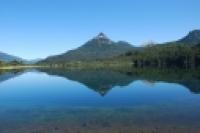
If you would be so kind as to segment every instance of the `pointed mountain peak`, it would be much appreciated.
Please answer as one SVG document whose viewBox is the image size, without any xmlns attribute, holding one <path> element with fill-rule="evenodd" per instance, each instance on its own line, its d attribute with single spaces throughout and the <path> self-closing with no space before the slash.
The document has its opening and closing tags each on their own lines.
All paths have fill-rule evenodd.
<svg viewBox="0 0 200 133">
<path fill-rule="evenodd" d="M 103 38 L 107 36 L 102 32 L 101 31 L 98 35 L 98 37 Z"/>
<path fill-rule="evenodd" d="M 94 38 L 99 39 L 108 39 L 109 41 L 109 38 L 102 32 L 101 32 Z"/>
</svg>

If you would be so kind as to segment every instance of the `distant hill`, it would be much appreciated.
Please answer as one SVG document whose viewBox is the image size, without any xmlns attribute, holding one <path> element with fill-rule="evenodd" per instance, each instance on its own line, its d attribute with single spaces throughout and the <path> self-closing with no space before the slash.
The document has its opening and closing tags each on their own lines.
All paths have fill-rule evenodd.
<svg viewBox="0 0 200 133">
<path fill-rule="evenodd" d="M 187 35 L 181 39 L 176 42 L 181 43 L 188 45 L 195 45 L 200 43 L 200 30 L 194 30 L 190 32 L 189 31 L 188 35 Z"/>
<path fill-rule="evenodd" d="M 126 42 L 123 41 L 115 42 L 109 39 L 104 33 L 100 33 L 99 35 L 90 40 L 80 47 L 74 50 L 72 50 L 60 55 L 48 57 L 48 58 L 43 61 L 46 62 L 56 62 L 71 61 L 90 60 L 103 59 L 112 57 L 117 56 L 121 54 L 131 50 L 135 48 L 130 44 Z"/>
<path fill-rule="evenodd" d="M 31 64 L 29 65 L 34 64 L 35 64 L 44 59 L 37 58 L 39 59 L 26 60 L 22 61 L 26 64 Z"/>
<path fill-rule="evenodd" d="M 1 52 L 0 53 L 0 61 L 9 62 L 16 60 L 19 61 L 23 61 L 23 59 L 19 57 L 11 55 Z"/>
<path fill-rule="evenodd" d="M 26 60 L 22 58 L 5 53 L 1 52 L 0 53 L 0 61 L 8 62 L 15 61 L 19 61 L 24 63 L 25 64 L 34 64 L 42 60 L 43 59 L 36 59 L 30 60 Z"/>
</svg>

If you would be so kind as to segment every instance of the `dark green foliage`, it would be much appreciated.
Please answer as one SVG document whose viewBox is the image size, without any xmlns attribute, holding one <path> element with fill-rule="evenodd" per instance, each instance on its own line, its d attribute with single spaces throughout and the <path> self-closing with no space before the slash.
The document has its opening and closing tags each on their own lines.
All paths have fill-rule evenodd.
<svg viewBox="0 0 200 133">
<path fill-rule="evenodd" d="M 170 45 L 158 45 L 151 47 L 147 47 L 140 51 L 132 51 L 132 54 L 129 52 L 124 55 L 126 56 L 128 55 L 130 60 L 132 60 L 134 66 L 137 67 L 144 67 L 148 66 L 159 67 L 183 67 L 187 68 L 198 67 L 199 65 L 199 53 L 200 55 L 199 49 L 199 45 L 194 46 L 192 47 L 185 45 L 172 44 Z"/>
<path fill-rule="evenodd" d="M 24 62 L 15 60 L 10 62 L 9 61 L 8 65 L 13 66 L 23 65 L 23 63 Z"/>
<path fill-rule="evenodd" d="M 2 61 L 0 61 L 0 66 L 3 66 L 5 63 Z"/>
<path fill-rule="evenodd" d="M 22 61 L 13 60 L 15 61 L 8 62 L 0 61 L 0 67 L 13 66 L 17 66 L 24 65 Z"/>
</svg>

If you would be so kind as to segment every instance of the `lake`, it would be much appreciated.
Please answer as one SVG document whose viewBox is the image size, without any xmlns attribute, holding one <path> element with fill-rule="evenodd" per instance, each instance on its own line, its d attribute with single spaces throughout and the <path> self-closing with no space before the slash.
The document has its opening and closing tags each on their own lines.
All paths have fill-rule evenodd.
<svg viewBox="0 0 200 133">
<path fill-rule="evenodd" d="M 84 70 L 38 69 L 30 69 L 26 70 L 10 70 L 0 72 L 0 133 L 91 133 L 135 133 L 167 133 L 171 132 L 190 133 L 195 133 L 200 132 L 200 73 L 196 70 L 157 70 L 153 69 L 123 70 Z"/>
</svg>

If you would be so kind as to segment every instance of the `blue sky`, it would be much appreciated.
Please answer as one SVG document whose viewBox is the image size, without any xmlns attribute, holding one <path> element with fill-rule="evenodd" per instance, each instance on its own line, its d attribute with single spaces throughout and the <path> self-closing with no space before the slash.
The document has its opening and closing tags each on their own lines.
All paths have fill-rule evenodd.
<svg viewBox="0 0 200 133">
<path fill-rule="evenodd" d="M 19 56 L 26 59 L 43 58 L 52 55 L 62 53 L 68 50 L 76 48 L 95 36 L 100 32 L 104 32 L 115 41 L 121 40 L 125 40 L 135 45 L 139 45 L 150 40 L 157 42 L 164 42 L 178 39 L 186 35 L 191 30 L 196 29 L 200 29 L 200 0 L 0 0 L 0 51 Z"/>
</svg>

